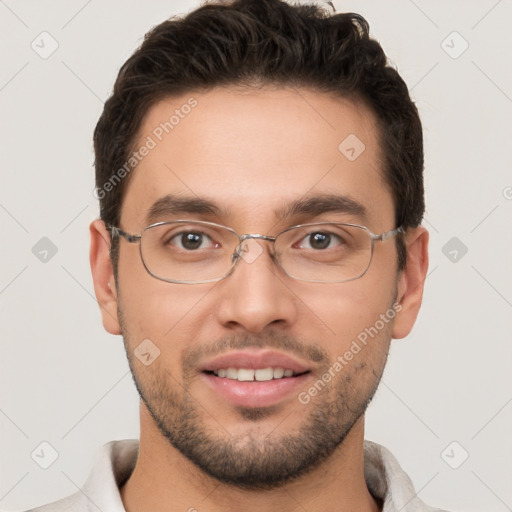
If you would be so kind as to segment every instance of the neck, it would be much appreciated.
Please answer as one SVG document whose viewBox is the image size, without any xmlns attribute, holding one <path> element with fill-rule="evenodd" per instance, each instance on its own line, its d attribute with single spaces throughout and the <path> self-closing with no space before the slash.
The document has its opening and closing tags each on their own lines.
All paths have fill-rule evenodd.
<svg viewBox="0 0 512 512">
<path fill-rule="evenodd" d="M 358 420 L 337 450 L 315 470 L 277 489 L 258 491 L 243 490 L 224 484 L 206 475 L 179 452 L 161 435 L 145 407 L 141 403 L 141 430 L 139 454 L 134 472 L 121 489 L 121 496 L 126 512 L 136 512 L 144 510 L 155 512 L 171 511 L 220 512 L 243 510 L 249 512 L 268 512 L 277 510 L 291 512 L 307 510 L 311 512 L 321 511 L 346 512 L 356 510 L 363 512 L 379 512 L 382 508 L 369 493 L 364 477 L 364 416 Z"/>
</svg>

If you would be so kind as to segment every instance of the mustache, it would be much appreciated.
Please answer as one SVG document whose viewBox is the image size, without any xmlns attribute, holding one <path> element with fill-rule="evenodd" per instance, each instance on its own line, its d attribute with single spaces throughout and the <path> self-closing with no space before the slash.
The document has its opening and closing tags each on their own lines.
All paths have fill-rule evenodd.
<svg viewBox="0 0 512 512">
<path fill-rule="evenodd" d="M 234 350 L 240 350 L 250 348 L 258 348 L 275 349 L 293 354 L 319 365 L 327 364 L 329 357 L 326 352 L 314 344 L 299 340 L 294 337 L 280 333 L 275 333 L 260 335 L 251 335 L 246 333 L 242 335 L 234 334 L 220 338 L 211 343 L 205 344 L 199 347 L 189 349 L 184 351 L 182 361 L 182 366 L 183 374 L 186 375 L 195 372 L 201 360 L 205 358 L 222 354 Z"/>
</svg>

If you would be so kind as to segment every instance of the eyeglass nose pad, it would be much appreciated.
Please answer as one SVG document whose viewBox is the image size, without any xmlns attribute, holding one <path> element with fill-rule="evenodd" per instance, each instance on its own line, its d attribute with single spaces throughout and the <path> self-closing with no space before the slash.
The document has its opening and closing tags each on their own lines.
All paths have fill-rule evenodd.
<svg viewBox="0 0 512 512">
<path fill-rule="evenodd" d="M 246 249 L 245 245 L 247 241 L 244 237 L 244 239 L 240 240 L 232 255 L 232 263 L 236 263 L 242 256 L 243 258 L 243 254 L 246 250 Z"/>
<path fill-rule="evenodd" d="M 239 244 L 236 248 L 231 257 L 232 261 L 232 263 L 235 263 L 240 257 L 242 251 L 241 247 L 242 243 L 239 243 Z"/>
<path fill-rule="evenodd" d="M 247 237 L 246 239 L 242 240 L 235 251 L 232 256 L 232 262 L 241 258 L 247 263 L 251 263 L 257 259 L 263 251 L 263 246 L 253 238 Z"/>
</svg>

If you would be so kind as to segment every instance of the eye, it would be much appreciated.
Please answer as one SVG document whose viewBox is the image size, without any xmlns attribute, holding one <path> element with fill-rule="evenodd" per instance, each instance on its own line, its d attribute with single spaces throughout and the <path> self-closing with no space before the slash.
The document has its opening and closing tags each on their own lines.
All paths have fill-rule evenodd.
<svg viewBox="0 0 512 512">
<path fill-rule="evenodd" d="M 187 251 L 192 251 L 200 249 L 212 248 L 218 247 L 219 244 L 213 242 L 211 238 L 204 233 L 196 231 L 184 231 L 171 236 L 167 243 Z"/>
<path fill-rule="evenodd" d="M 298 246 L 302 248 L 318 250 L 323 250 L 337 246 L 343 243 L 343 239 L 336 235 L 332 233 L 324 232 L 312 232 L 300 240 Z"/>
</svg>

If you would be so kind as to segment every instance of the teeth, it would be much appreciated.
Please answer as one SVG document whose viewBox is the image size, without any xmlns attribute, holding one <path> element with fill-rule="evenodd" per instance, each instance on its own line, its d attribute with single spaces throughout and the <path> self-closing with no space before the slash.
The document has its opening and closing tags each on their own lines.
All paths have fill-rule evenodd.
<svg viewBox="0 0 512 512">
<path fill-rule="evenodd" d="M 254 376 L 256 381 L 268 381 L 273 379 L 273 369 L 271 368 L 267 368 L 263 369 L 259 369 L 255 370 L 255 372 Z"/>
<path fill-rule="evenodd" d="M 286 371 L 282 368 L 275 368 L 273 372 L 273 378 L 278 379 L 283 377 L 284 375 L 284 371 Z"/>
<path fill-rule="evenodd" d="M 254 379 L 255 374 L 255 370 L 253 369 L 239 369 L 238 372 L 238 380 L 241 381 L 253 381 Z"/>
<path fill-rule="evenodd" d="M 248 369 L 241 368 L 239 369 L 231 367 L 226 369 L 219 369 L 212 372 L 219 377 L 242 381 L 269 381 L 275 379 L 280 379 L 284 377 L 292 377 L 294 372 L 290 369 L 286 369 L 279 367 L 276 368 Z"/>
<path fill-rule="evenodd" d="M 237 380 L 238 378 L 238 370 L 234 368 L 228 368 L 226 371 L 226 377 L 230 379 L 234 379 Z"/>
</svg>

